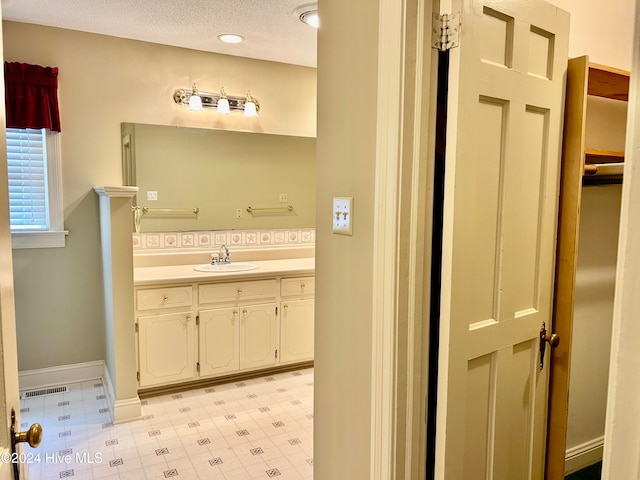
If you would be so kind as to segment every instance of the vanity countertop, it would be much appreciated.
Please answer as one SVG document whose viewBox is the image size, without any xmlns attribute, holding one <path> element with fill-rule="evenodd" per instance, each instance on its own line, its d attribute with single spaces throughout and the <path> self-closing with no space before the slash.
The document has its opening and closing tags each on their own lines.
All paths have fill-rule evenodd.
<svg viewBox="0 0 640 480">
<path fill-rule="evenodd" d="M 307 258 L 291 258 L 271 260 L 251 261 L 250 263 L 256 264 L 259 268 L 251 270 L 231 272 L 203 272 L 194 270 L 195 265 L 173 265 L 141 267 L 134 268 L 134 286 L 157 285 L 172 283 L 218 281 L 230 281 L 279 276 L 311 275 L 315 274 L 315 260 L 312 256 Z"/>
</svg>

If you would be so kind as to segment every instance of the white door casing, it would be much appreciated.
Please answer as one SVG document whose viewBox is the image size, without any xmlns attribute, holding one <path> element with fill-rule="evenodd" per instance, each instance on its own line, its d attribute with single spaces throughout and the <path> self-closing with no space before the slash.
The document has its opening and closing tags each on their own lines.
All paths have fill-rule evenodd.
<svg viewBox="0 0 640 480">
<path fill-rule="evenodd" d="M 543 1 L 493 1 L 463 0 L 453 2 L 453 12 L 462 12 L 459 46 L 450 51 L 442 268 L 441 327 L 438 388 L 435 474 L 437 479 L 543 479 L 549 368 L 539 369 L 539 331 L 544 321 L 550 331 L 552 302 L 563 103 L 567 58 L 569 14 Z"/>
<path fill-rule="evenodd" d="M 0 453 L 11 452 L 10 436 L 11 414 L 12 407 L 16 411 L 17 425 L 20 426 L 20 416 L 16 330 L 14 292 L 12 250 L 12 246 L 9 225 L 8 190 L 8 181 L 6 168 L 1 168 L 0 173 L 0 353 L 0 414 L 5 418 L 0 427 Z M 0 462 L 0 480 L 11 480 L 13 476 L 13 464 L 6 462 Z M 0 161 L 6 165 L 6 137 L 4 129 L 0 129 Z M 23 463 L 21 475 L 23 479 L 28 479 L 28 465 Z M 0 121 L 5 124 L 5 108 L 3 104 L 0 108 Z M 0 72 L 0 81 L 4 86 L 4 75 Z M 2 29 L 0 25 L 0 38 L 2 33 Z"/>
</svg>

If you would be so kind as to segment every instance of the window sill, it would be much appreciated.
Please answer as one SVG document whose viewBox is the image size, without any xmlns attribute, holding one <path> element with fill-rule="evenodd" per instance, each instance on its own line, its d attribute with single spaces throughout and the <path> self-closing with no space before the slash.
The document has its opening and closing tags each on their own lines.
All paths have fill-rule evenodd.
<svg viewBox="0 0 640 480">
<path fill-rule="evenodd" d="M 54 248 L 65 247 L 66 241 L 66 236 L 70 232 L 66 231 L 54 231 L 32 232 L 11 232 L 12 242 L 12 248 L 15 249 L 40 248 Z"/>
</svg>

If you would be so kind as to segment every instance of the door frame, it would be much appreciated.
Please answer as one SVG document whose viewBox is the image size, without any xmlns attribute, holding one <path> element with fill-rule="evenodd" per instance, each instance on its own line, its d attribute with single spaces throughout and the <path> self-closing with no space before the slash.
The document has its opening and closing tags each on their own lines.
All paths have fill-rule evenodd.
<svg viewBox="0 0 640 480">
<path fill-rule="evenodd" d="M 427 329 L 429 298 L 430 244 L 424 240 L 431 238 L 431 212 L 433 174 L 432 135 L 428 128 L 435 116 L 432 99 L 434 94 L 433 63 L 437 57 L 431 47 L 431 14 L 439 4 L 439 0 L 379 0 L 379 19 L 376 157 L 374 248 L 373 266 L 371 428 L 370 479 L 382 480 L 424 478 L 426 443 L 425 431 L 427 353 L 423 347 L 428 344 Z"/>
<path fill-rule="evenodd" d="M 640 474 L 640 426 L 637 420 L 637 414 L 640 409 L 640 387 L 639 376 L 640 352 L 637 347 L 637 340 L 640 336 L 640 324 L 637 320 L 637 313 L 640 309 L 640 296 L 638 292 L 640 265 L 640 245 L 637 240 L 640 235 L 640 219 L 638 212 L 640 201 L 640 172 L 636 166 L 640 161 L 640 79 L 640 7 L 636 1 L 635 27 L 629 97 L 622 200 L 613 320 L 611 358 L 605 431 L 602 479 L 638 478 Z"/>
<path fill-rule="evenodd" d="M 558 237 L 556 249 L 555 286 L 553 305 L 553 332 L 560 336 L 560 344 L 551 351 L 551 364 L 545 471 L 545 478 L 552 480 L 564 478 L 569 394 L 569 383 L 571 358 L 576 272 L 578 257 L 578 250 L 582 180 L 584 171 L 585 117 L 587 93 L 588 57 L 569 59 L 567 73 L 567 93 L 565 101 L 565 115 L 561 167 L 559 208 L 558 213 Z"/>
<path fill-rule="evenodd" d="M 10 429 L 11 424 L 12 408 L 15 408 L 16 425 L 20 426 L 17 344 L 14 292 L 12 244 L 10 229 L 8 201 L 8 180 L 6 168 L 0 168 L 0 175 L 0 348 L 0 415 L 4 416 L 5 420 L 0 426 L 0 453 L 11 452 Z M 13 480 L 13 465 L 9 462 L 0 462 L 0 480 Z M 6 166 L 6 135 L 5 128 L 0 128 L 0 162 Z M 28 468 L 24 464 L 20 466 L 22 480 L 28 479 Z M 4 126 L 6 118 L 4 103 L 0 108 L 0 121 Z M 0 60 L 4 59 L 2 39 L 2 27 L 0 24 Z M 1 89 L 4 93 L 4 70 L 0 75 Z"/>
</svg>

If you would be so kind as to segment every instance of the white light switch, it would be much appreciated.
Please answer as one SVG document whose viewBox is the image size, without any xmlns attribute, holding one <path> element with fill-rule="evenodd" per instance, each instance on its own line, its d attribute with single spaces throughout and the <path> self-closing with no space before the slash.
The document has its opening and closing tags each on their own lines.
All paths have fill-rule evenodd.
<svg viewBox="0 0 640 480">
<path fill-rule="evenodd" d="M 149 201 L 153 201 L 157 200 L 157 191 L 147 191 L 147 200 Z"/>
<path fill-rule="evenodd" d="M 352 235 L 353 209 L 353 197 L 333 197 L 333 208 L 332 212 L 333 220 L 333 233 L 347 235 Z"/>
</svg>

